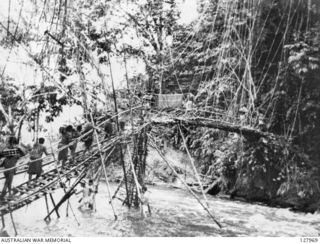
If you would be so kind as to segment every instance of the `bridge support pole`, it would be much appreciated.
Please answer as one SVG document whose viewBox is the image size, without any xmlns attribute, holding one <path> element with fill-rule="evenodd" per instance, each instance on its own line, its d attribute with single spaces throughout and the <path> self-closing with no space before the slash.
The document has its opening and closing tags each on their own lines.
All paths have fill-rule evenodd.
<svg viewBox="0 0 320 244">
<path fill-rule="evenodd" d="M 52 203 L 54 207 L 54 209 L 58 218 L 60 218 L 60 216 L 57 207 L 56 209 L 56 205 L 52 195 L 52 193 L 50 193 L 50 196 Z M 47 219 L 46 217 L 45 219 Z"/>
<path fill-rule="evenodd" d="M 5 227 L 5 224 L 4 215 L 1 215 L 2 225 L 2 229 L 6 228 Z"/>
<path fill-rule="evenodd" d="M 62 204 L 70 198 L 75 192 L 74 190 L 75 188 L 85 176 L 87 171 L 83 170 L 80 175 L 70 188 L 61 199 L 58 203 L 59 204 L 55 204 L 53 200 L 53 202 L 54 207 L 51 211 L 44 219 L 46 221 L 54 211 L 57 213 L 59 219 L 60 216 L 58 212 L 58 210 Z M 50 195 L 52 201 L 53 199 L 51 192 Z M 76 218 L 75 218 L 78 224 L 79 226 L 80 224 Z"/>
<path fill-rule="evenodd" d="M 187 145 L 187 142 L 183 133 L 181 129 L 180 124 L 178 124 L 179 131 L 182 138 L 183 142 L 185 148 L 191 164 L 194 172 L 195 174 L 199 185 L 204 199 L 207 206 L 209 209 L 209 204 L 207 198 L 203 189 L 203 187 L 200 176 L 199 175 L 195 166 L 194 161 L 191 155 Z"/>
<path fill-rule="evenodd" d="M 49 208 L 47 194 L 45 194 L 45 200 L 46 206 L 47 214 L 49 214 Z M 51 219 L 50 215 L 48 218 L 49 222 Z"/>
<path fill-rule="evenodd" d="M 73 211 L 71 205 L 70 201 L 69 200 L 68 198 L 66 209 L 66 217 L 70 216 L 69 215 L 69 204 L 70 206 L 71 211 Z M 69 189 L 70 187 L 70 179 L 69 181 Z M 66 194 L 66 191 L 65 192 Z"/>
<path fill-rule="evenodd" d="M 119 118 L 118 107 L 117 102 L 117 98 L 115 90 L 114 83 L 113 75 L 109 52 L 107 52 L 109 65 L 110 76 L 111 80 L 113 97 L 114 103 L 114 110 L 116 115 L 115 120 L 116 118 L 117 132 L 120 133 Z M 119 148 L 120 158 L 123 170 L 124 176 L 124 180 L 126 191 L 126 199 L 128 199 L 128 192 L 129 194 L 128 188 L 126 172 L 126 169 L 124 160 L 124 156 L 121 143 L 120 145 L 119 143 Z M 131 102 L 131 98 L 129 103 L 130 107 L 131 115 L 132 113 Z M 130 204 L 129 203 L 125 201 L 126 205 L 130 208 Z M 127 72 L 126 70 L 126 74 L 127 76 Z"/>
<path fill-rule="evenodd" d="M 10 216 L 13 227 L 15 232 L 15 236 L 19 235 L 18 234 L 15 224 L 13 218 L 12 212 L 10 207 L 9 205 Z"/>
<path fill-rule="evenodd" d="M 107 186 L 107 189 L 110 201 L 110 204 L 112 208 L 114 215 L 116 221 L 117 219 L 117 215 L 115 211 L 115 209 L 113 205 L 111 193 L 109 182 L 105 165 L 104 158 L 103 158 L 101 146 L 99 138 L 97 131 L 95 127 L 95 124 L 93 118 L 92 112 L 90 112 L 90 114 L 91 122 L 94 127 L 94 132 L 96 139 L 99 153 L 102 167 L 104 174 Z"/>
<path fill-rule="evenodd" d="M 153 146 L 153 148 L 155 148 L 159 155 L 177 177 L 185 186 L 186 188 L 199 203 L 209 215 L 219 228 L 222 228 L 222 225 L 218 222 L 210 211 L 208 207 L 204 204 L 201 201 L 198 197 L 188 185 L 180 175 L 179 175 L 171 164 L 165 157 L 162 153 L 161 151 L 156 144 L 154 140 L 153 139 L 151 146 Z"/>
<path fill-rule="evenodd" d="M 134 203 L 140 208 L 141 208 L 141 204 L 140 199 L 141 199 L 141 195 L 140 191 L 141 187 L 139 183 L 138 178 L 136 174 L 134 165 L 132 159 L 132 157 L 130 151 L 129 145 L 127 145 L 129 157 L 129 161 L 131 165 L 131 169 L 133 176 L 136 187 L 137 192 L 137 196 L 138 198 L 136 202 Z M 133 195 L 133 191 L 132 193 L 132 201 L 134 197 Z"/>
</svg>

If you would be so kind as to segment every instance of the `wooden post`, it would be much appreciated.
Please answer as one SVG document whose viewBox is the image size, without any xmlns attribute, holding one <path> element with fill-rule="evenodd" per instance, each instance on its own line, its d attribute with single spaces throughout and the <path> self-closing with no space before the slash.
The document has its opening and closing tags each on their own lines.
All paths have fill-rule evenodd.
<svg viewBox="0 0 320 244">
<path fill-rule="evenodd" d="M 86 169 L 84 169 L 80 174 L 76 181 L 73 184 L 70 188 L 60 200 L 57 205 L 54 203 L 52 195 L 50 194 L 51 199 L 53 202 L 54 207 L 51 211 L 44 219 L 46 221 L 54 211 L 58 214 L 58 210 L 62 204 L 70 198 L 74 193 L 74 189 L 80 182 L 85 176 L 86 174 Z M 75 215 L 74 215 L 76 222 L 77 222 L 79 226 L 80 224 Z M 71 206 L 70 209 L 72 210 Z M 73 212 L 72 212 L 73 214 L 75 213 Z M 59 215 L 58 217 L 60 217 Z"/>
<path fill-rule="evenodd" d="M 60 181 L 63 185 L 62 184 L 63 188 L 65 194 L 66 192 L 65 185 L 63 184 L 60 174 L 58 164 L 58 160 L 56 158 L 54 152 L 53 154 L 53 158 L 55 161 L 55 165 L 57 172 L 58 177 Z M 66 217 L 68 217 L 68 211 L 70 205 L 70 208 L 77 222 L 78 223 L 79 223 L 75 215 L 69 200 L 68 198 L 66 212 Z M 53 153 L 53 151 L 52 142 L 50 137 L 49 136 L 50 146 Z M 51 195 L 50 193 L 50 197 L 52 197 Z"/>
<path fill-rule="evenodd" d="M 140 191 L 140 187 L 137 176 L 136 175 L 134 165 L 132 161 L 132 159 L 129 146 L 128 144 L 127 147 L 129 155 L 129 161 L 131 165 L 131 169 L 133 174 L 134 180 L 136 185 L 137 193 L 139 200 L 139 207 L 141 207 L 140 202 L 141 196 Z"/>
<path fill-rule="evenodd" d="M 156 149 L 156 150 L 160 156 L 173 172 L 177 177 L 185 186 L 187 189 L 192 195 L 199 203 L 207 212 L 212 219 L 219 227 L 220 228 L 222 228 L 222 226 L 215 218 L 211 213 L 209 209 L 205 206 L 197 196 L 183 179 L 176 171 L 172 165 L 167 161 L 165 157 L 161 152 L 160 150 L 155 143 L 154 141 L 152 146 Z"/>
<path fill-rule="evenodd" d="M 45 200 L 47 212 L 47 215 L 49 215 L 49 207 L 48 203 L 47 192 L 45 195 Z M 51 217 L 49 216 L 48 219 L 51 220 Z"/>
<path fill-rule="evenodd" d="M 2 225 L 2 229 L 6 228 L 5 227 L 5 224 L 4 215 L 1 215 Z"/>
<path fill-rule="evenodd" d="M 104 173 L 105 178 L 107 186 L 107 188 L 110 200 L 110 204 L 112 208 L 114 214 L 115 220 L 117 220 L 117 216 L 113 205 L 112 200 L 111 192 L 108 178 L 105 166 L 100 143 L 98 134 L 96 130 L 95 124 L 93 118 L 91 110 L 90 112 L 91 122 L 94 128 L 94 131 L 97 143 L 98 148 L 101 161 L 102 166 Z"/>
<path fill-rule="evenodd" d="M 15 237 L 16 236 L 18 235 L 16 227 L 14 222 L 12 213 L 11 208 L 9 203 L 9 206 L 10 216 L 12 223 L 15 233 Z"/>
<path fill-rule="evenodd" d="M 50 193 L 50 197 L 53 205 L 54 207 L 54 209 L 58 218 L 60 218 L 60 216 L 58 210 L 56 209 L 56 205 L 52 195 L 52 193 Z"/>
<path fill-rule="evenodd" d="M 80 41 L 80 35 L 78 38 L 77 59 L 77 69 L 79 74 L 79 78 L 82 95 L 82 103 L 84 111 L 85 115 L 86 114 L 88 110 L 87 105 L 86 84 L 85 86 L 84 78 L 85 78 L 81 68 L 80 55 L 81 55 L 80 50 L 81 47 L 79 43 Z"/>
<path fill-rule="evenodd" d="M 124 177 L 123 177 L 117 188 L 112 197 L 112 199 L 114 199 L 121 188 L 121 187 L 124 182 Z"/>
<path fill-rule="evenodd" d="M 112 85 L 113 94 L 114 102 L 116 117 L 116 122 L 118 134 L 120 131 L 118 115 L 117 102 L 115 89 L 114 84 L 112 69 L 111 64 L 109 52 L 108 53 L 108 60 L 109 64 L 110 74 Z M 122 166 L 125 179 L 125 184 L 127 195 L 128 198 L 128 187 L 127 183 L 126 170 L 125 166 L 124 157 L 121 144 L 119 145 L 120 157 L 120 158 Z M 131 108 L 130 110 L 132 110 Z"/>
<path fill-rule="evenodd" d="M 131 129 L 132 133 L 132 137 L 133 147 L 134 145 L 134 126 L 133 119 L 132 102 L 132 94 L 130 91 L 129 100 L 130 117 Z M 129 82 L 127 66 L 127 62 L 125 52 L 124 54 L 124 59 L 125 69 L 125 73 L 127 84 L 127 88 L 129 93 Z M 127 181 L 126 172 L 124 169 L 124 174 L 127 194 L 127 198 L 129 197 L 128 192 Z M 127 201 L 128 205 L 130 204 L 129 201 Z"/>
<path fill-rule="evenodd" d="M 110 75 L 112 86 L 113 97 L 115 109 L 114 108 L 116 115 L 116 123 L 118 131 L 120 131 L 119 124 L 118 112 L 117 103 L 116 93 L 115 91 L 113 75 L 111 64 L 109 52 L 106 54 L 108 55 L 108 59 L 109 65 Z"/>
<path fill-rule="evenodd" d="M 128 76 L 127 65 L 127 61 L 126 56 L 124 51 L 124 57 L 125 71 L 126 71 L 125 74 L 127 85 L 127 87 L 128 93 L 130 89 Z"/>
<path fill-rule="evenodd" d="M 69 204 L 71 206 L 69 199 L 68 198 L 66 209 L 66 217 L 70 216 L 69 215 L 68 212 L 69 214 Z M 70 180 L 69 182 L 69 188 L 70 186 Z M 66 194 L 66 191 L 65 192 Z"/>
<path fill-rule="evenodd" d="M 65 79 L 64 74 L 65 76 L 66 62 L 65 46 L 64 41 L 61 46 L 59 51 L 60 57 L 59 68 L 57 69 L 63 73 L 61 74 L 60 75 L 60 82 L 63 82 Z M 65 36 L 66 24 L 67 20 L 67 16 L 68 12 L 67 13 L 68 5 L 68 1 L 66 0 L 64 2 L 64 15 L 62 21 L 62 26 L 61 37 L 64 38 Z M 60 17 L 59 15 L 58 17 Z"/>
<path fill-rule="evenodd" d="M 199 175 L 193 161 L 193 158 L 192 158 L 187 146 L 187 144 L 183 133 L 182 132 L 180 125 L 178 124 L 179 129 L 181 136 L 183 140 L 184 146 L 186 150 L 192 166 L 194 172 L 198 181 L 199 185 L 201 189 L 201 191 L 207 205 L 208 208 L 209 206 L 208 201 L 204 192 L 202 183 Z"/>
<path fill-rule="evenodd" d="M 132 128 L 132 133 L 134 129 L 133 126 L 133 119 L 132 104 L 132 96 L 131 91 L 129 97 L 129 102 L 130 116 L 130 120 Z M 125 71 L 125 75 L 127 83 L 127 88 L 129 93 L 129 81 L 127 67 L 127 63 L 125 54 L 124 52 L 124 57 Z"/>
</svg>

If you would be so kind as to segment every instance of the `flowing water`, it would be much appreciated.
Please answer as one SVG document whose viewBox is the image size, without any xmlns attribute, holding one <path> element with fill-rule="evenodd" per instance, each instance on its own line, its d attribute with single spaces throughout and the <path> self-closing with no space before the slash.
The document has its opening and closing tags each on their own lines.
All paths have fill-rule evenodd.
<svg viewBox="0 0 320 244">
<path fill-rule="evenodd" d="M 220 230 L 209 217 L 205 211 L 192 196 L 183 190 L 157 186 L 149 188 L 148 196 L 152 209 L 152 216 L 145 219 L 141 218 L 140 212 L 136 210 L 129 210 L 117 200 L 113 201 L 119 220 L 114 220 L 112 209 L 108 202 L 106 185 L 102 182 L 96 198 L 97 206 L 97 212 L 92 213 L 86 212 L 80 212 L 77 208 L 80 195 L 71 197 L 71 204 L 74 214 L 69 210 L 69 216 L 66 218 L 66 203 L 59 211 L 62 218 L 58 219 L 54 213 L 50 222 L 46 223 L 43 219 L 46 214 L 46 207 L 44 198 L 40 199 L 28 206 L 13 213 L 14 219 L 19 236 L 55 236 L 59 237 L 78 236 L 189 236 L 304 236 L 320 236 L 320 214 L 295 213 L 288 210 L 229 200 L 208 196 L 209 206 L 224 227 Z M 9 216 L 5 216 L 7 230 L 11 237 L 14 233 Z M 62 192 L 54 193 L 55 202 L 62 196 Z M 112 193 L 116 187 L 112 184 Z"/>
</svg>

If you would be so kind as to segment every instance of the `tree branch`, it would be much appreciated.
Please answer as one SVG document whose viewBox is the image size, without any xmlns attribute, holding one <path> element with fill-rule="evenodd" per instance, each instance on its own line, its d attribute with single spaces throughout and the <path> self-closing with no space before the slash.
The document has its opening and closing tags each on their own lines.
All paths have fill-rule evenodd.
<svg viewBox="0 0 320 244">
<path fill-rule="evenodd" d="M 4 116 L 6 120 L 6 122 L 10 123 L 9 122 L 9 116 L 7 112 L 6 114 L 6 112 L 1 101 L 1 94 L 0 97 L 0 110 Z"/>
</svg>

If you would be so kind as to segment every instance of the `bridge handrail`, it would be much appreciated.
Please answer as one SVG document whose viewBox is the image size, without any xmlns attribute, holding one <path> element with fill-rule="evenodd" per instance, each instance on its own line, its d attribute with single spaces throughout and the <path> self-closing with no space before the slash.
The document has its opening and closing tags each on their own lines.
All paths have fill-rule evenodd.
<svg viewBox="0 0 320 244">
<path fill-rule="evenodd" d="M 50 161 L 43 164 L 42 167 L 52 164 L 57 160 L 54 159 L 50 160 Z M 21 174 L 26 172 L 29 170 L 27 169 L 20 171 L 15 173 L 15 175 Z M 76 154 L 77 155 L 84 151 L 84 149 L 77 151 Z M 21 164 L 17 167 L 19 167 L 23 168 L 21 167 L 26 165 L 25 164 Z M 111 140 L 109 139 L 111 138 L 107 139 L 101 141 L 102 143 L 108 140 Z M 3 175 L 1 178 L 0 176 L 0 180 L 5 179 L 5 178 Z M 94 143 L 93 146 L 96 146 L 97 144 L 98 143 Z M 28 161 L 29 164 L 32 161 Z M 70 158 L 70 157 L 71 156 L 67 157 Z M 112 137 L 111 139 L 113 139 Z M 42 159 L 44 159 L 43 157 Z"/>
<path fill-rule="evenodd" d="M 26 200 L 32 196 L 35 195 L 40 192 L 59 181 L 60 179 L 58 176 L 57 178 L 43 186 L 37 190 L 28 195 L 23 198 L 19 199 L 16 201 L 11 201 L 13 202 L 9 204 L 16 204 L 20 202 L 22 202 Z M 89 160 L 99 153 L 97 150 L 96 152 L 95 152 L 84 160 L 84 161 L 79 164 L 78 164 L 60 176 L 63 177 L 67 175 L 71 172 L 75 170 L 83 165 Z M 108 144 L 110 145 L 104 147 L 104 149 L 106 149 L 112 146 L 112 143 Z M 97 160 L 99 160 L 98 158 Z"/>
<path fill-rule="evenodd" d="M 91 133 L 92 133 L 93 129 L 89 130 L 89 131 L 74 139 L 68 144 L 60 148 L 56 149 L 54 153 L 56 153 L 68 148 L 75 143 L 79 141 L 83 138 Z M 27 165 L 31 163 L 40 160 L 38 159 L 34 160 L 28 160 L 27 162 L 20 164 L 10 168 L 0 170 L 0 173 L 2 173 L 21 167 Z M 130 109 L 128 109 L 113 116 L 96 125 L 96 127 L 100 127 L 106 123 L 108 121 L 120 115 L 130 111 Z M 50 155 L 40 158 L 43 160 L 48 158 L 52 156 Z M 23 156 L 22 159 L 26 160 L 29 155 L 28 153 L 27 155 Z M 142 107 L 141 105 L 133 108 L 131 109 L 133 110 Z"/>
</svg>

